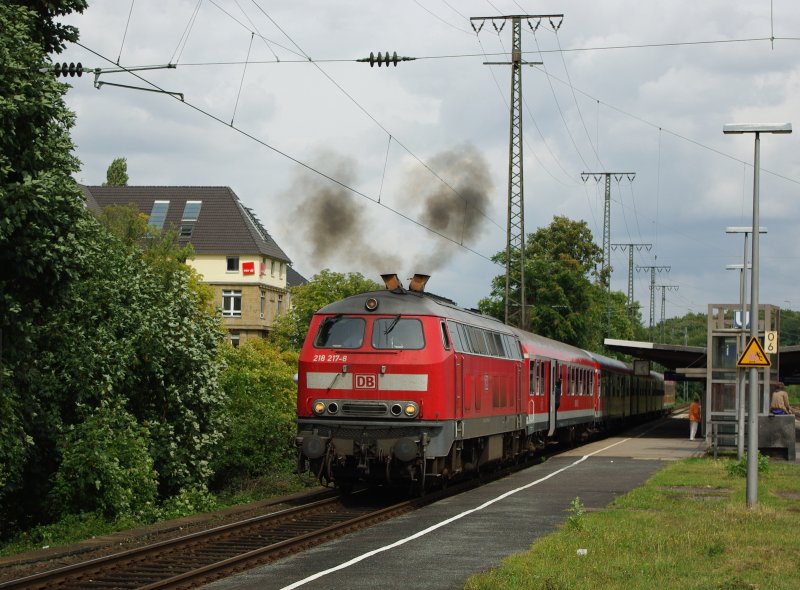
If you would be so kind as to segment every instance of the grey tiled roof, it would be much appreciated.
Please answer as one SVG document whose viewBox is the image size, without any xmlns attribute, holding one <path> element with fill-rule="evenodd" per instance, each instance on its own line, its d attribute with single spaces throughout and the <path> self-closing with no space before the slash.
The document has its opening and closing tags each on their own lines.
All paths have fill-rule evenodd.
<svg viewBox="0 0 800 590">
<path fill-rule="evenodd" d="M 164 227 L 174 226 L 177 230 L 182 226 L 181 218 L 187 201 L 202 201 L 201 209 L 189 240 L 197 254 L 258 254 L 288 263 L 292 262 L 268 233 L 256 217 L 229 187 L 165 186 L 81 186 L 87 195 L 87 203 L 96 202 L 99 206 L 135 204 L 142 213 L 150 215 L 155 200 L 170 201 Z"/>
<path fill-rule="evenodd" d="M 291 266 L 287 266 L 287 276 L 286 274 L 287 282 L 287 286 L 299 286 L 308 283 L 308 280 L 299 273 Z"/>
</svg>

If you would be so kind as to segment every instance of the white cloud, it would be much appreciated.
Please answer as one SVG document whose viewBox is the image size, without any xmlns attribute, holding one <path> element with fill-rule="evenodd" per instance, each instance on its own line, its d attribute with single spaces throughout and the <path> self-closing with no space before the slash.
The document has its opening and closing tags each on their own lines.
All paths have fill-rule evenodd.
<svg viewBox="0 0 800 590">
<path fill-rule="evenodd" d="M 127 156 L 132 184 L 209 184 L 230 186 L 253 208 L 302 273 L 310 276 L 326 266 L 343 271 L 361 271 L 345 247 L 324 262 L 312 256 L 299 226 L 295 179 L 311 174 L 292 157 L 336 178 L 337 161 L 351 162 L 348 184 L 365 196 L 351 196 L 366 221 L 361 233 L 397 253 L 400 274 L 415 272 L 423 254 L 453 247 L 373 200 L 409 216 L 420 215 L 406 180 L 443 152 L 471 144 L 486 159 L 492 186 L 488 213 L 494 221 L 466 245 L 488 257 L 504 248 L 508 170 L 509 66 L 486 66 L 483 61 L 505 61 L 510 44 L 510 25 L 497 35 L 489 23 L 476 37 L 468 17 L 541 9 L 514 2 L 463 2 L 367 3 L 350 0 L 333 3 L 293 2 L 270 7 L 264 2 L 202 2 L 187 40 L 181 40 L 197 4 L 194 0 L 137 1 L 123 42 L 129 7 L 104 0 L 93 2 L 82 16 L 71 17 L 86 47 L 126 66 L 164 64 L 179 54 L 177 69 L 139 71 L 139 76 L 167 90 L 185 93 L 186 104 L 160 94 L 112 87 L 92 88 L 92 75 L 73 80 L 67 101 L 79 116 L 73 136 L 83 165 L 80 181 L 100 184 L 113 157 Z M 752 137 L 722 136 L 723 123 L 789 121 L 800 126 L 800 77 L 796 58 L 797 42 L 776 39 L 733 43 L 566 52 L 562 58 L 556 49 L 765 38 L 771 36 L 770 2 L 660 2 L 567 0 L 544 10 L 566 14 L 557 38 L 549 31 L 522 34 L 527 60 L 542 59 L 546 67 L 524 69 L 525 195 L 527 232 L 549 223 L 555 214 L 588 221 L 598 243 L 602 242 L 603 189 L 579 179 L 587 168 L 637 172 L 634 182 L 613 183 L 611 242 L 648 242 L 655 247 L 636 254 L 636 265 L 671 264 L 669 279 L 682 287 L 667 294 L 667 316 L 705 310 L 708 303 L 737 298 L 737 283 L 723 269 L 740 258 L 739 243 L 723 233 L 727 225 L 749 225 L 752 201 Z M 775 303 L 800 302 L 789 268 L 797 265 L 800 247 L 791 222 L 798 216 L 800 168 L 797 134 L 762 140 L 762 224 L 771 227 L 763 247 L 762 289 Z M 467 250 L 457 250 L 448 265 L 435 273 L 428 288 L 470 307 L 489 292 L 491 278 L 504 270 Z M 792 0 L 773 1 L 775 37 L 799 37 L 800 7 Z M 352 62 L 372 52 L 395 52 L 420 59 L 387 68 Z M 114 65 L 73 46 L 56 59 L 105 68 Z M 613 288 L 627 289 L 627 256 L 615 253 Z M 649 276 L 636 272 L 635 294 L 649 314 Z M 102 74 L 101 80 L 137 86 L 148 85 L 130 74 Z"/>
</svg>

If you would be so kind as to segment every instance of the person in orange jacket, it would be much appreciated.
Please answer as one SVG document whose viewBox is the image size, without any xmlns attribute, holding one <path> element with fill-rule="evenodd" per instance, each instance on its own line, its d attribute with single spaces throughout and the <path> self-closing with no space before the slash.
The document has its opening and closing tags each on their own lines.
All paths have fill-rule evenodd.
<svg viewBox="0 0 800 590">
<path fill-rule="evenodd" d="M 690 440 L 695 440 L 699 424 L 701 420 L 701 411 L 699 395 L 695 394 L 688 410 L 688 416 L 690 423 Z"/>
</svg>

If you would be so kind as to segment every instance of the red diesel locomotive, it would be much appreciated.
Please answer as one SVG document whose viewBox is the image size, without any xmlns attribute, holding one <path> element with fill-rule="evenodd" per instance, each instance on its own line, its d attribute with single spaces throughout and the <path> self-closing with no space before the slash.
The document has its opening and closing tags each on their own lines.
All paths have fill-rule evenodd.
<svg viewBox="0 0 800 590">
<path fill-rule="evenodd" d="M 423 292 L 428 276 L 416 274 L 406 291 L 394 275 L 382 275 L 388 289 L 349 297 L 325 307 L 315 313 L 299 359 L 297 412 L 300 471 L 310 470 L 323 482 L 333 482 L 345 491 L 358 481 L 381 483 L 410 483 L 417 491 L 488 464 L 512 460 L 544 446 L 550 440 L 578 441 L 584 434 L 659 415 L 663 408 L 664 395 L 663 378 L 656 373 L 638 377 L 625 363 L 505 325 L 497 320 L 456 306 L 453 302 Z"/>
</svg>

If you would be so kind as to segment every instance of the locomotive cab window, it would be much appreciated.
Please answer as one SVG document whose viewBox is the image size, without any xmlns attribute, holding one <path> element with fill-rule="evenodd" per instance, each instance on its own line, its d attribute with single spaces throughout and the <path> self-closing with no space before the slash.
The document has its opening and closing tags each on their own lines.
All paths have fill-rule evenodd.
<svg viewBox="0 0 800 590">
<path fill-rule="evenodd" d="M 398 315 L 390 318 L 377 318 L 373 324 L 372 339 L 372 346 L 377 349 L 423 349 L 425 344 L 421 322 L 417 319 L 402 318 Z"/>
<path fill-rule="evenodd" d="M 362 346 L 364 338 L 365 326 L 365 319 L 356 317 L 346 317 L 339 315 L 327 318 L 321 323 L 314 341 L 314 346 L 320 348 L 358 348 Z"/>
</svg>

